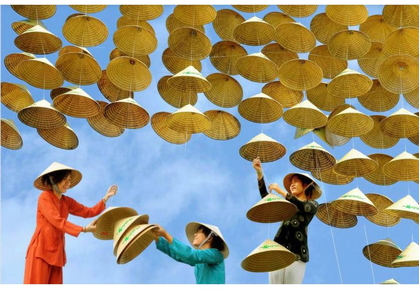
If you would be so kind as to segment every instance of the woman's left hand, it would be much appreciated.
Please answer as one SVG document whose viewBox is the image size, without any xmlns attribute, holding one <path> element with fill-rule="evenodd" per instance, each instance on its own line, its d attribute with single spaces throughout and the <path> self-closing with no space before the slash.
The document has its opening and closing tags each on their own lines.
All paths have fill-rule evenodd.
<svg viewBox="0 0 420 292">
<path fill-rule="evenodd" d="M 284 197 L 287 195 L 287 192 L 286 192 L 281 188 L 280 187 L 277 183 L 273 183 L 269 185 L 268 188 L 270 192 L 273 190 L 280 194 Z"/>
<path fill-rule="evenodd" d="M 117 185 L 113 185 L 109 187 L 107 192 L 103 199 L 104 201 L 105 204 L 107 200 L 111 197 L 115 195 L 116 195 L 118 188 L 118 186 Z"/>
</svg>

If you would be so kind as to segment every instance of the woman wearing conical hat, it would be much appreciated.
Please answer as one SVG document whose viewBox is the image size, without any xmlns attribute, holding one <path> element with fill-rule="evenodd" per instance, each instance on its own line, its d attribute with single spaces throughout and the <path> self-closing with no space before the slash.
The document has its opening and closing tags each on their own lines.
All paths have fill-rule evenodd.
<svg viewBox="0 0 420 292">
<path fill-rule="evenodd" d="M 284 177 L 283 183 L 285 190 L 281 189 L 278 184 L 273 183 L 268 186 L 270 192 L 274 190 L 290 202 L 296 205 L 298 211 L 291 217 L 283 222 L 279 228 L 275 236 L 274 241 L 280 244 L 292 252 L 296 254 L 296 261 L 290 265 L 280 270 L 269 272 L 269 284 L 301 284 L 305 275 L 306 264 L 309 260 L 308 239 L 307 227 L 317 212 L 318 204 L 315 200 L 321 196 L 322 192 L 318 185 L 310 175 L 303 173 L 290 173 Z M 253 167 L 257 173 L 259 190 L 262 199 L 268 194 L 263 175 L 263 171 L 260 159 L 258 157 L 253 160 Z"/>
<path fill-rule="evenodd" d="M 115 195 L 117 191 L 117 185 L 110 186 L 104 197 L 94 207 L 86 207 L 75 200 L 65 195 L 66 191 L 79 183 L 83 175 L 77 170 L 54 161 L 49 167 L 40 174 L 34 182 L 34 186 L 43 191 L 39 196 L 36 218 L 36 228 L 27 250 L 26 257 L 24 279 L 24 284 L 63 284 L 63 275 L 62 268 L 66 264 L 65 241 L 65 234 L 69 234 L 73 236 L 78 237 L 81 232 L 94 232 L 96 228 L 95 221 L 84 227 L 72 223 L 67 220 L 69 214 L 85 218 L 91 218 L 101 213 L 105 208 L 106 201 L 111 197 Z"/>
<path fill-rule="evenodd" d="M 229 249 L 218 227 L 213 225 L 197 222 L 190 222 L 186 227 L 186 234 L 189 241 L 193 248 L 183 243 L 171 235 L 162 227 L 158 225 L 158 229 L 154 230 L 156 237 L 156 248 L 171 257 L 177 261 L 194 266 L 194 272 L 196 280 L 196 284 L 225 284 L 225 269 L 224 260 L 229 256 Z"/>
</svg>

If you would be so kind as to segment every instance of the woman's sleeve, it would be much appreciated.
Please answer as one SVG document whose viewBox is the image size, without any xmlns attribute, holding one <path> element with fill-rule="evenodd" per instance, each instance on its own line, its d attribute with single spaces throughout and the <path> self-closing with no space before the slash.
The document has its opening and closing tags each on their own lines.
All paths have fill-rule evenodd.
<svg viewBox="0 0 420 292">
<path fill-rule="evenodd" d="M 79 203 L 75 200 L 69 197 L 65 197 L 68 203 L 69 213 L 73 215 L 85 218 L 90 218 L 95 216 L 101 213 L 105 208 L 105 204 L 102 199 L 94 206 L 92 207 L 87 207 Z"/>
<path fill-rule="evenodd" d="M 312 213 L 314 214 L 316 213 L 318 208 L 318 204 L 317 201 L 313 200 L 302 201 L 293 196 L 288 193 L 287 194 L 285 198 L 296 206 L 300 211 L 308 213 Z"/>
<path fill-rule="evenodd" d="M 259 179 L 258 182 L 258 186 L 261 197 L 262 198 L 264 198 L 268 193 L 265 183 L 264 178 L 263 176 L 260 181 Z"/>
</svg>

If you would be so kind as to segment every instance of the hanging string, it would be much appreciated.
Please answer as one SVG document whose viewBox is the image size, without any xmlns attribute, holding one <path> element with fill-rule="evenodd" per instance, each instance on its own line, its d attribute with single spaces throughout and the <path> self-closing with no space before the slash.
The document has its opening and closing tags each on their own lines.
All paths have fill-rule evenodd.
<svg viewBox="0 0 420 292">
<path fill-rule="evenodd" d="M 373 269 L 372 260 L 371 262 L 371 257 L 370 248 L 367 235 L 366 227 L 364 224 L 365 237 L 367 246 L 368 254 L 370 265 L 373 281 L 373 284 L 376 284 L 375 277 Z"/>
</svg>

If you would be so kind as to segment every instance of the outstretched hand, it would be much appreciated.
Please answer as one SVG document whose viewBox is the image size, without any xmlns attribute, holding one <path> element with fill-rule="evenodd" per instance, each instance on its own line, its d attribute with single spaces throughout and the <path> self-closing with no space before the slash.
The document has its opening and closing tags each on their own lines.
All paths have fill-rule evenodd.
<svg viewBox="0 0 420 292">
<path fill-rule="evenodd" d="M 104 197 L 103 198 L 105 204 L 109 198 L 115 195 L 116 195 L 116 194 L 118 190 L 118 186 L 116 185 L 111 185 L 108 189 L 108 190 Z"/>
<path fill-rule="evenodd" d="M 93 221 L 85 227 L 84 231 L 87 232 L 92 232 L 92 233 L 96 231 L 97 225 L 96 227 L 97 219 L 96 219 Z"/>
<path fill-rule="evenodd" d="M 263 171 L 260 159 L 258 156 L 257 158 L 253 159 L 253 161 L 252 165 L 254 169 L 258 172 L 262 172 Z"/>
</svg>

